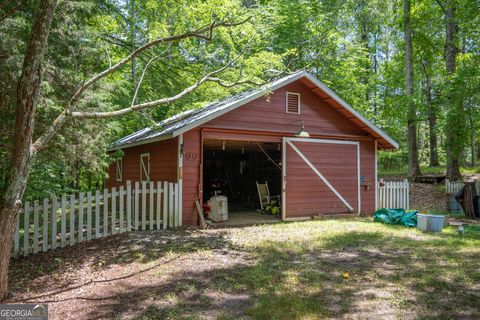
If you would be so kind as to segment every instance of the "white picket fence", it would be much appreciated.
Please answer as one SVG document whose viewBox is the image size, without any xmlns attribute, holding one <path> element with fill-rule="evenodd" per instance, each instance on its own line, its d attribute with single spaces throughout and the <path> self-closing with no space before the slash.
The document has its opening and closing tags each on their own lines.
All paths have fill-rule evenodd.
<svg viewBox="0 0 480 320">
<path fill-rule="evenodd" d="M 383 181 L 378 183 L 377 198 L 377 209 L 384 208 L 403 208 L 407 210 L 409 209 L 409 183 L 407 179 L 401 181 Z"/>
<path fill-rule="evenodd" d="M 134 188 L 129 180 L 126 186 L 89 192 L 61 196 L 60 200 L 54 195 L 41 201 L 25 202 L 23 208 L 17 216 L 13 252 L 14 256 L 34 254 L 43 251 L 51 250 L 68 245 L 105 237 L 134 230 L 146 230 L 163 229 L 182 225 L 181 200 L 178 183 L 160 182 L 135 182 Z"/>
<path fill-rule="evenodd" d="M 445 182 L 445 189 L 447 194 L 455 194 L 462 189 L 465 184 L 465 182 L 461 181 L 451 181 L 448 179 L 446 179 Z"/>
</svg>

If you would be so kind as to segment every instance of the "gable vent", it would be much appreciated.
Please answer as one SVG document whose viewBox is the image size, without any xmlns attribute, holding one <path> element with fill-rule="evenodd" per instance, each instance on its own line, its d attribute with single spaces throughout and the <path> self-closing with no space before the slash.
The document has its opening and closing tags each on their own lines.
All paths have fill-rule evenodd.
<svg viewBox="0 0 480 320">
<path fill-rule="evenodd" d="M 286 95 L 286 111 L 287 113 L 291 113 L 300 114 L 300 94 L 296 93 L 287 92 Z"/>
</svg>

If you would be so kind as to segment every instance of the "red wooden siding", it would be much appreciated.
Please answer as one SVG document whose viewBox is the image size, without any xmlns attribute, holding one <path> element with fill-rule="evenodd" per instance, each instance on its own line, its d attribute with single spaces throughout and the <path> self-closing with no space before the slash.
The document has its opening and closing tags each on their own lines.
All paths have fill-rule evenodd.
<svg viewBox="0 0 480 320">
<path fill-rule="evenodd" d="M 280 132 L 294 134 L 299 131 L 301 124 L 299 120 L 303 120 L 305 124 L 305 128 L 310 134 L 327 135 L 353 135 L 366 136 L 367 133 L 321 99 L 300 83 L 295 82 L 275 91 L 267 97 L 261 97 L 219 117 L 210 121 L 203 126 L 207 127 Z M 285 107 L 286 95 L 286 91 L 300 93 L 301 113 L 299 114 L 286 113 Z"/>
<path fill-rule="evenodd" d="M 115 163 L 110 164 L 108 172 L 109 173 L 109 177 L 106 183 L 106 187 L 109 188 L 116 186 L 125 185 L 127 180 L 131 180 L 133 184 L 136 181 L 140 181 L 140 155 L 144 153 L 150 153 L 150 181 L 166 181 L 173 182 L 177 181 L 177 147 L 178 149 L 177 138 L 169 139 L 170 140 L 161 141 L 123 149 L 124 154 L 123 161 L 123 177 L 122 182 L 116 181 L 115 170 Z"/>
<path fill-rule="evenodd" d="M 201 129 L 194 129 L 184 134 L 183 157 L 183 225 L 198 225 L 198 214 L 194 202 L 198 194 L 199 199 L 202 199 L 202 196 L 199 192 L 201 168 Z"/>
<path fill-rule="evenodd" d="M 298 154 L 286 143 L 286 198 L 287 202 L 286 213 L 287 218 L 301 217 L 322 214 L 348 213 L 349 209 L 334 193 L 314 172 Z M 305 142 L 291 141 L 300 151 L 337 191 L 353 208 L 353 213 L 358 212 L 357 145 L 345 144 L 335 144 L 316 142 Z"/>
<path fill-rule="evenodd" d="M 361 212 L 366 213 L 373 213 L 375 209 L 375 145 L 375 141 L 360 141 L 360 175 L 363 176 L 366 181 L 370 183 L 369 189 L 363 186 L 360 187 L 361 193 Z"/>
</svg>

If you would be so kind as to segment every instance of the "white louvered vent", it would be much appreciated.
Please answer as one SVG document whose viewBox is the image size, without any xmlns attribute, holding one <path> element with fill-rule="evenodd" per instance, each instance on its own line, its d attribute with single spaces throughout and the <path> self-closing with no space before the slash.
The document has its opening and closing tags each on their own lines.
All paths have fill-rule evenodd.
<svg viewBox="0 0 480 320">
<path fill-rule="evenodd" d="M 287 113 L 291 113 L 300 114 L 300 95 L 299 93 L 295 93 L 287 92 L 286 95 L 286 111 Z"/>
</svg>

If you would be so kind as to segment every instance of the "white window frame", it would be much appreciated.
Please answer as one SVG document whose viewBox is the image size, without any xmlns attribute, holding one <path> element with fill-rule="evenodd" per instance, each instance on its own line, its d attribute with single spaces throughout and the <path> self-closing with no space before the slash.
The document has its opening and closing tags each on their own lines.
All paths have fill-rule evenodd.
<svg viewBox="0 0 480 320">
<path fill-rule="evenodd" d="M 117 158 L 116 161 L 116 170 L 115 168 L 116 174 L 116 181 L 118 182 L 122 182 L 123 178 L 123 158 Z"/>
<path fill-rule="evenodd" d="M 291 114 L 300 114 L 301 112 L 301 98 L 300 93 L 290 92 L 287 91 L 285 97 L 285 107 L 286 113 Z M 289 112 L 288 109 L 288 96 L 290 95 L 294 95 L 298 96 L 298 112 Z"/>
<path fill-rule="evenodd" d="M 150 181 L 150 153 L 144 153 L 140 155 L 140 180 L 143 181 Z M 145 157 L 147 160 L 147 164 L 145 167 Z"/>
</svg>

